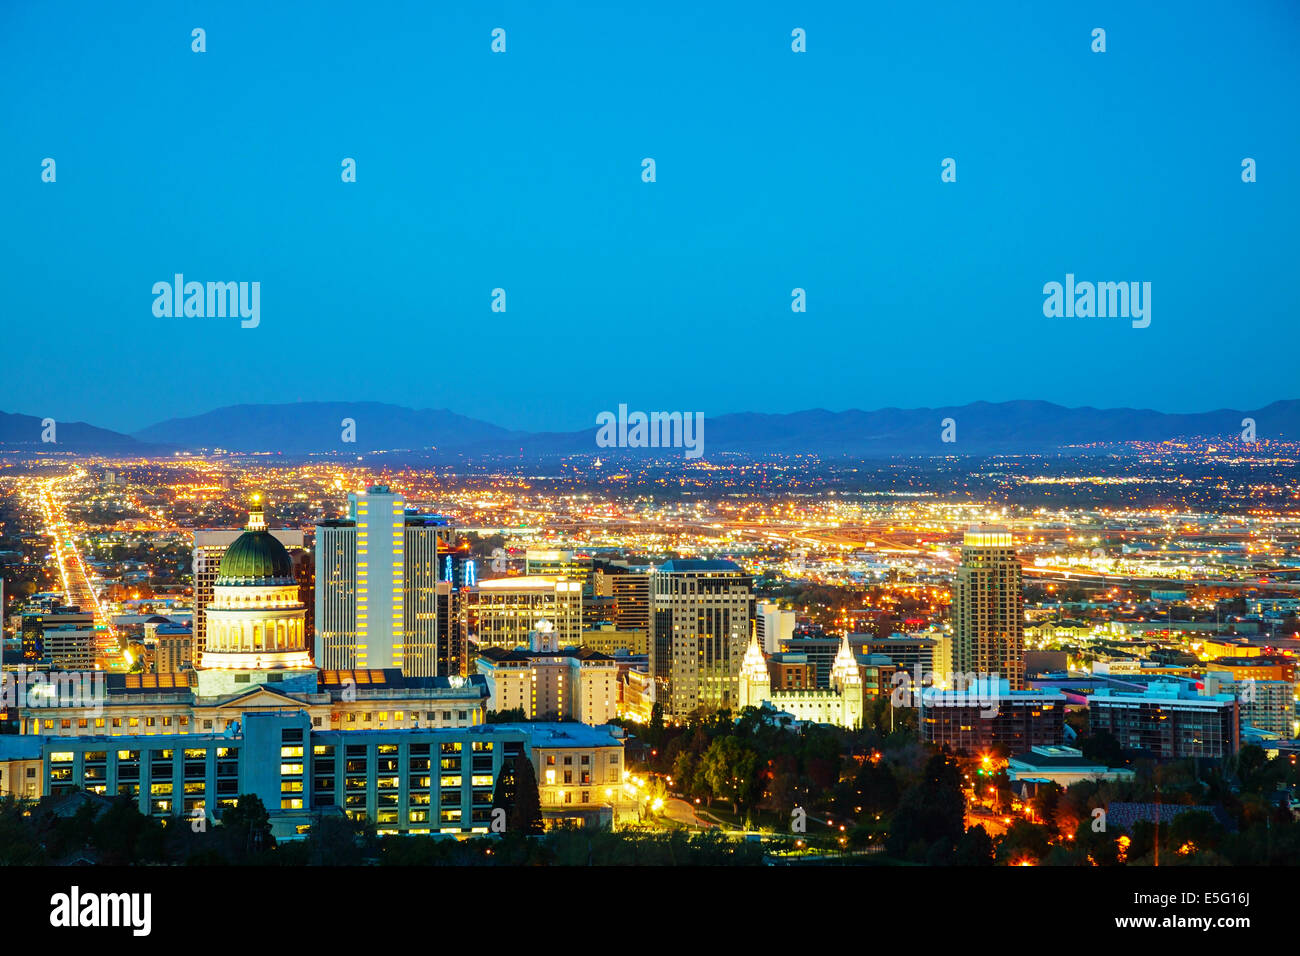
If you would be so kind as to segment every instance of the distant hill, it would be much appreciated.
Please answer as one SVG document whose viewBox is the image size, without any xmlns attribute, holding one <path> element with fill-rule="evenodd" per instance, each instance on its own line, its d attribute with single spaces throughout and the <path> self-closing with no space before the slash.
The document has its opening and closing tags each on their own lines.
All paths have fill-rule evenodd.
<svg viewBox="0 0 1300 956">
<path fill-rule="evenodd" d="M 4 412 L 0 412 L 0 452 L 8 450 L 30 450 L 82 452 L 91 453 L 142 452 L 151 450 L 148 446 L 131 436 L 93 426 L 83 422 L 71 422 L 55 421 L 54 435 L 56 442 L 48 443 L 41 441 L 45 430 L 43 419 L 35 416 Z"/>
<path fill-rule="evenodd" d="M 705 418 L 705 457 L 727 452 L 757 455 L 776 453 L 811 453 L 826 457 L 884 457 L 901 454 L 976 454 L 1051 451 L 1067 445 L 1165 440 L 1195 436 L 1240 437 L 1243 418 L 1255 419 L 1258 438 L 1300 440 L 1300 401 L 1288 399 L 1256 410 L 1218 410 L 1188 415 L 1136 409 L 1069 408 L 1041 401 L 984 402 L 938 408 L 831 411 L 816 409 L 785 414 L 735 413 Z M 586 453 L 615 457 L 624 451 L 595 446 L 596 425 L 578 432 L 520 433 L 445 410 L 417 410 L 381 403 L 306 402 L 289 404 L 232 406 L 189 418 L 168 420 L 134 433 L 135 440 L 185 447 L 301 455 L 383 451 L 436 451 L 446 455 L 521 455 L 532 457 Z M 944 419 L 955 421 L 956 443 L 941 442 Z M 355 443 L 342 442 L 343 419 L 355 420 Z M 625 454 L 646 455 L 650 450 L 633 449 Z"/>
<path fill-rule="evenodd" d="M 457 449 L 482 444 L 509 443 L 510 430 L 444 410 L 415 410 L 390 404 L 371 402 L 300 402 L 281 404 L 251 404 L 226 407 L 192 417 L 172 419 L 149 426 L 133 435 L 137 440 L 178 445 L 190 449 L 221 449 L 244 452 L 275 452 L 292 456 L 383 451 L 417 451 L 446 446 Z M 354 442 L 344 442 L 345 420 L 352 420 Z"/>
</svg>

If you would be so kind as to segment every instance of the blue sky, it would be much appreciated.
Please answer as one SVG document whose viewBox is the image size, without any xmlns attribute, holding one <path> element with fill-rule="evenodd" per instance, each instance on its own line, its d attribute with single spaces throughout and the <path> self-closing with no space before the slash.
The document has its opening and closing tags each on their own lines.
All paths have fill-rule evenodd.
<svg viewBox="0 0 1300 956">
<path fill-rule="evenodd" d="M 722 412 L 927 406 L 1022 398 L 1186 412 L 1299 397 L 1292 362 L 1300 341 L 1295 306 L 1300 8 L 1287 2 L 1233 4 L 855 3 L 589 3 L 54 3 L 8 0 L 0 5 L 0 278 L 4 364 L 0 409 L 126 429 L 242 401 L 369 400 L 452 410 L 521 428 L 589 428 L 601 409 L 630 408 Z M 247 330 L 231 319 L 155 318 L 151 285 L 180 272 L 188 279 L 261 282 L 261 325 Z M 1042 286 L 1070 272 L 1082 280 L 1152 282 L 1152 322 L 1044 318 Z M 807 289 L 808 313 L 790 312 L 792 288 Z M 957 159 L 957 183 L 940 183 L 942 158 Z M 1257 159 L 1258 183 L 1241 182 L 1242 157 Z M 342 158 L 356 158 L 358 182 L 341 183 Z M 808 53 L 791 53 L 792 28 L 806 29 Z M 508 31 L 505 55 L 489 51 L 494 27 Z M 191 52 L 191 28 L 206 29 L 207 53 Z M 1092 28 L 1106 29 L 1107 52 L 1090 52 Z M 41 183 L 42 158 L 57 160 L 57 182 Z M 642 158 L 656 159 L 657 183 L 641 182 Z M 507 312 L 489 310 L 494 287 L 506 289 Z"/>
</svg>

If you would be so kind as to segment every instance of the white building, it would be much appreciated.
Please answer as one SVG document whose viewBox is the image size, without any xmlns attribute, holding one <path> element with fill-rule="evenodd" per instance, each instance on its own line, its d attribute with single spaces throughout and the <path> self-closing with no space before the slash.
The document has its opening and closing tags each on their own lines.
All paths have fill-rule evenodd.
<svg viewBox="0 0 1300 956">
<path fill-rule="evenodd" d="M 755 632 L 764 653 L 768 655 L 780 652 L 780 641 L 792 639 L 796 622 L 796 615 L 794 611 L 781 609 L 778 604 L 770 602 L 760 602 L 756 605 L 755 618 Z"/>
<path fill-rule="evenodd" d="M 206 697 L 227 694 L 267 680 L 274 673 L 276 684 L 309 675 L 314 683 L 315 669 L 307 648 L 305 628 L 306 605 L 299 600 L 299 589 L 293 574 L 291 558 L 283 545 L 267 531 L 261 506 L 253 506 L 245 532 L 227 548 L 221 560 L 206 613 L 207 645 L 199 660 L 199 694 Z"/>
<path fill-rule="evenodd" d="M 797 720 L 839 726 L 852 729 L 861 726 L 864 706 L 863 684 L 860 669 L 845 635 L 832 665 L 829 688 L 773 690 L 768 664 L 756 637 L 751 643 L 744 657 L 739 682 L 739 707 L 761 707 L 765 705 L 794 716 Z"/>
<path fill-rule="evenodd" d="M 522 710 L 526 720 L 570 719 L 594 726 L 606 724 L 618 715 L 618 664 L 614 659 L 584 647 L 560 647 L 556 633 L 548 621 L 542 621 L 531 634 L 528 647 L 508 650 L 497 647 L 483 648 L 476 662 L 478 673 L 487 678 L 490 711 Z"/>
<path fill-rule="evenodd" d="M 1127 768 L 1110 768 L 1105 765 L 1085 758 L 1080 750 L 1062 745 L 1033 746 L 1030 752 L 1013 755 L 1008 759 L 1007 774 L 1010 782 L 1055 783 L 1064 788 L 1081 781 L 1090 780 L 1132 780 L 1136 772 Z"/>
</svg>

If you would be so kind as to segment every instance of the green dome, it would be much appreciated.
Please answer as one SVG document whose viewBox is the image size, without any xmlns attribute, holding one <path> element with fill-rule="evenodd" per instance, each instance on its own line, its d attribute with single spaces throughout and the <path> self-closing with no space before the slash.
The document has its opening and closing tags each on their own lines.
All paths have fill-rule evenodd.
<svg viewBox="0 0 1300 956">
<path fill-rule="evenodd" d="M 271 585 L 295 583 L 290 555 L 282 543 L 266 530 L 247 530 L 232 543 L 221 560 L 215 585 Z"/>
</svg>

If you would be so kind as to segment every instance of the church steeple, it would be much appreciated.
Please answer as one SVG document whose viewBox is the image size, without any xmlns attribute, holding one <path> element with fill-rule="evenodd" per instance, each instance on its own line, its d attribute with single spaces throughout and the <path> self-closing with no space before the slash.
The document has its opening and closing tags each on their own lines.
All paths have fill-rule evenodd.
<svg viewBox="0 0 1300 956">
<path fill-rule="evenodd" d="M 742 660 L 739 677 L 739 705 L 742 709 L 747 706 L 759 707 L 771 694 L 771 682 L 766 660 L 755 634 Z"/>
<path fill-rule="evenodd" d="M 855 657 L 850 646 L 847 634 L 843 634 L 841 644 L 831 668 L 830 681 L 832 686 L 842 691 L 846 686 L 860 687 L 862 683 L 861 674 Z"/>
</svg>

